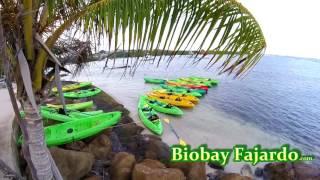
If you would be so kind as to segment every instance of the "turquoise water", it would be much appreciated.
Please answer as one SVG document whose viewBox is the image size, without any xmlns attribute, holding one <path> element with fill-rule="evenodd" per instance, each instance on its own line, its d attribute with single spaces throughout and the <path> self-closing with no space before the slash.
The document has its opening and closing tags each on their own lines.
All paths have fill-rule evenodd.
<svg viewBox="0 0 320 180">
<path fill-rule="evenodd" d="M 240 79 L 224 76 L 218 76 L 214 68 L 204 71 L 208 58 L 194 66 L 192 58 L 186 56 L 176 58 L 167 68 L 166 61 L 162 62 L 158 68 L 152 62 L 142 63 L 133 77 L 127 74 L 123 77 L 124 69 L 101 72 L 105 62 L 96 62 L 91 64 L 79 75 L 75 79 L 81 81 L 92 81 L 122 103 L 130 110 L 133 117 L 139 122 L 136 109 L 139 96 L 152 89 L 152 85 L 144 84 L 143 80 L 144 76 L 172 78 L 194 75 L 216 78 L 220 80 L 219 86 L 211 88 L 209 92 L 193 110 L 186 110 L 183 118 L 173 118 L 173 124 L 178 132 L 189 144 L 196 145 L 206 143 L 211 147 L 231 147 L 237 143 L 251 145 L 260 144 L 266 147 L 278 147 L 285 142 L 301 149 L 303 153 L 316 155 L 319 160 L 313 161 L 319 165 L 320 149 L 320 99 L 318 95 L 320 91 L 320 60 L 316 60 L 266 55 L 260 62 L 245 78 Z M 177 143 L 174 136 L 167 127 L 162 138 L 170 144 Z M 125 60 L 117 60 L 116 65 L 121 66 Z M 113 62 L 109 62 L 111 66 Z"/>
</svg>

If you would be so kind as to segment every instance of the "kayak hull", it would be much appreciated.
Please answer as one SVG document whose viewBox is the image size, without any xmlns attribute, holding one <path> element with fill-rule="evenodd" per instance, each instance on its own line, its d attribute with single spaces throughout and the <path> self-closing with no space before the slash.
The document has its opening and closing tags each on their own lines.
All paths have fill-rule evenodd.
<svg viewBox="0 0 320 180">
<path fill-rule="evenodd" d="M 179 93 L 200 93 L 202 96 L 206 94 L 206 91 L 201 89 L 192 89 L 184 87 L 178 86 L 174 86 L 161 84 L 160 87 L 164 88 L 165 89 L 172 90 Z"/>
<path fill-rule="evenodd" d="M 139 117 L 141 121 L 144 125 L 147 128 L 153 133 L 157 135 L 162 135 L 163 133 L 163 126 L 162 122 L 159 118 L 157 114 L 154 109 L 150 106 L 148 104 L 145 97 L 141 96 L 139 100 L 138 107 L 138 111 Z M 156 119 L 151 121 L 150 118 L 152 116 L 156 117 Z"/>
<path fill-rule="evenodd" d="M 183 115 L 183 111 L 179 108 L 175 106 L 173 106 L 168 103 L 163 102 L 156 100 L 149 99 L 147 96 L 144 96 L 145 100 L 148 104 L 150 106 L 155 110 L 159 112 L 171 115 L 179 116 Z"/>
<path fill-rule="evenodd" d="M 167 81 L 163 79 L 148 78 L 145 77 L 144 79 L 145 83 L 158 84 L 163 84 Z"/>
<path fill-rule="evenodd" d="M 193 108 L 195 106 L 192 102 L 184 100 L 179 101 L 172 99 L 167 98 L 164 96 L 153 96 L 152 94 L 148 94 L 148 97 L 151 99 L 156 99 L 156 100 L 171 104 L 172 105 L 184 108 Z"/>
<path fill-rule="evenodd" d="M 92 84 L 92 82 L 78 82 L 80 83 L 75 83 L 66 85 L 62 87 L 62 91 L 64 92 L 68 91 L 72 91 L 78 89 L 91 86 Z M 52 92 L 56 92 L 54 93 L 58 92 L 58 90 L 55 86 L 53 89 L 52 87 Z"/>
<path fill-rule="evenodd" d="M 77 120 L 79 118 L 84 118 L 90 116 L 97 115 L 103 113 L 103 111 L 101 110 L 96 111 L 82 112 L 74 110 L 67 110 L 67 114 L 59 113 L 59 109 L 56 109 L 44 106 L 41 106 L 41 111 L 40 109 L 41 115 L 44 119 L 48 119 L 63 122 L 65 122 Z"/>
<path fill-rule="evenodd" d="M 68 92 L 64 93 L 63 94 L 65 98 L 76 99 L 91 97 L 96 95 L 102 92 L 102 90 L 98 88 L 90 88 L 92 89 L 81 90 L 72 92 Z"/>
<path fill-rule="evenodd" d="M 90 108 L 93 106 L 93 101 L 87 101 L 89 102 L 85 102 L 70 104 L 66 104 L 66 109 L 71 110 L 80 110 Z M 47 103 L 47 107 L 53 108 L 57 109 L 62 108 L 64 107 L 62 105 L 48 104 Z"/>
<path fill-rule="evenodd" d="M 179 98 L 182 100 L 190 101 L 191 102 L 195 104 L 197 104 L 199 101 L 199 99 L 193 96 L 190 96 L 182 94 L 168 93 L 161 92 L 157 91 L 153 91 L 150 93 L 154 96 L 164 96 L 169 99 L 174 99 L 172 100 Z"/>
<path fill-rule="evenodd" d="M 66 144 L 80 140 L 94 135 L 102 131 L 107 128 L 112 126 L 118 123 L 121 117 L 121 112 L 109 112 L 111 113 L 106 113 L 77 120 L 78 121 L 72 121 L 45 127 L 44 132 L 45 139 L 47 146 L 54 146 Z M 21 144 L 22 142 L 22 136 L 20 136 L 18 143 Z"/>
</svg>

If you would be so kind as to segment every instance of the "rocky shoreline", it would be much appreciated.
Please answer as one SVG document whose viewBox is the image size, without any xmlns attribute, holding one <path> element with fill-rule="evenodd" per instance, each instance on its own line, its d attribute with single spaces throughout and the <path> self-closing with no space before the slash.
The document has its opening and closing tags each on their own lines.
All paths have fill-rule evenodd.
<svg viewBox="0 0 320 180">
<path fill-rule="evenodd" d="M 115 127 L 107 129 L 100 133 L 92 137 L 83 140 L 57 147 L 50 148 L 50 151 L 62 175 L 65 180 L 74 180 L 78 179 L 89 180 L 106 180 L 110 179 L 121 180 L 169 180 L 173 179 L 178 180 L 202 180 L 207 179 L 216 180 L 220 179 L 225 180 L 255 179 L 258 177 L 264 177 L 264 179 L 320 179 L 320 169 L 301 163 L 297 164 L 285 163 L 271 163 L 266 165 L 264 169 L 257 169 L 254 174 L 249 166 L 244 166 L 239 174 L 224 172 L 222 167 L 217 166 L 213 164 L 209 164 L 213 171 L 206 172 L 206 163 L 170 163 L 170 150 L 168 145 L 164 142 L 158 136 L 142 134 L 144 128 L 136 124 L 129 115 L 130 112 L 121 104 L 117 102 L 110 96 L 103 91 L 98 96 L 88 99 L 94 101 L 95 108 L 106 112 L 117 111 L 122 111 L 122 117 L 119 123 Z M 21 158 L 21 166 L 22 174 L 30 178 L 26 164 Z M 74 101 L 68 100 L 67 103 L 74 103 L 79 101 Z M 51 103 L 57 101 L 57 99 L 51 99 Z M 45 122 L 51 124 L 51 121 Z"/>
</svg>

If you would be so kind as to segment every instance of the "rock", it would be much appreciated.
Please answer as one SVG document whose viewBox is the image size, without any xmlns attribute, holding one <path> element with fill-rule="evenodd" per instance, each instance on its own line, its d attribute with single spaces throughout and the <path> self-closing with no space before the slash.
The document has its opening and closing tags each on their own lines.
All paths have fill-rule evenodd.
<svg viewBox="0 0 320 180">
<path fill-rule="evenodd" d="M 93 175 L 95 176 L 91 176 L 84 179 L 85 180 L 102 180 L 104 179 L 100 176 L 99 176 Z"/>
<path fill-rule="evenodd" d="M 110 140 L 107 135 L 101 134 L 95 138 L 87 147 L 83 149 L 83 151 L 90 152 L 94 155 L 96 159 L 101 159 L 99 160 L 106 159 L 111 151 L 112 145 Z"/>
<path fill-rule="evenodd" d="M 213 162 L 209 162 L 208 165 L 209 167 L 215 169 L 220 170 L 224 170 L 224 167 L 217 163 Z"/>
<path fill-rule="evenodd" d="M 147 159 L 140 163 L 135 165 L 134 168 L 132 176 L 132 180 L 180 180 L 184 180 L 185 178 L 182 171 L 178 169 L 172 168 L 166 168 L 165 165 L 158 161 L 154 160 Z"/>
<path fill-rule="evenodd" d="M 124 152 L 119 152 L 121 153 L 117 153 L 112 161 L 110 172 L 111 174 L 111 179 L 123 180 L 127 180 L 131 179 L 131 175 L 135 161 L 135 157 L 131 154 Z"/>
<path fill-rule="evenodd" d="M 111 162 L 109 160 L 103 161 L 105 160 L 96 160 L 94 163 L 90 172 L 90 174 L 104 177 L 108 176 L 108 171 L 107 173 L 106 169 L 111 166 Z"/>
<path fill-rule="evenodd" d="M 216 179 L 216 175 L 213 173 L 208 173 L 207 176 L 208 178 L 206 179 L 211 180 L 215 180 Z"/>
<path fill-rule="evenodd" d="M 302 163 L 293 163 L 294 173 L 295 171 L 295 176 L 297 179 L 306 180 L 319 180 L 320 178 L 320 168 L 318 168 L 314 166 L 308 164 Z"/>
<path fill-rule="evenodd" d="M 146 160 L 142 160 L 144 161 L 139 164 L 149 167 L 153 169 L 160 168 L 166 168 L 166 166 L 162 163 L 156 160 L 150 159 L 144 159 Z"/>
<path fill-rule="evenodd" d="M 253 180 L 253 178 L 245 176 L 241 176 L 240 174 L 234 173 L 224 173 L 222 174 L 215 179 L 220 180 Z"/>
<path fill-rule="evenodd" d="M 141 150 L 145 153 L 144 154 L 145 158 L 150 159 L 158 160 L 163 161 L 169 161 L 170 159 L 170 149 L 168 145 L 160 140 L 151 138 L 145 138 L 147 139 L 142 139 L 142 143 L 140 145 Z"/>
<path fill-rule="evenodd" d="M 53 158 L 64 180 L 75 180 L 79 179 L 83 177 L 90 171 L 94 161 L 94 157 L 91 153 L 74 151 L 72 150 L 66 150 L 59 148 L 50 148 L 50 151 Z"/>
<path fill-rule="evenodd" d="M 177 163 L 170 163 L 168 166 L 168 167 L 173 168 L 177 168 L 183 171 L 185 176 L 186 176 L 188 180 L 199 180 L 206 179 L 206 174 L 205 163 L 199 162 L 187 163 L 189 162 L 179 162 Z"/>
<path fill-rule="evenodd" d="M 117 153 L 123 151 L 124 151 L 124 149 L 120 141 L 118 136 L 115 132 L 111 132 L 109 138 L 111 140 L 112 146 L 112 152 L 116 152 Z"/>
<path fill-rule="evenodd" d="M 257 167 L 255 170 L 255 174 L 254 172 L 255 176 L 260 177 L 264 176 L 263 175 L 263 168 Z"/>
<path fill-rule="evenodd" d="M 246 164 L 244 165 L 243 166 L 240 171 L 240 174 L 243 176 L 245 176 L 253 178 L 253 173 L 250 165 Z"/>
<path fill-rule="evenodd" d="M 69 144 L 67 144 L 65 146 L 65 148 L 71 150 L 80 151 L 87 146 L 86 145 L 83 141 L 77 141 Z"/>
<path fill-rule="evenodd" d="M 264 179 L 276 179 L 289 180 L 294 179 L 294 171 L 291 163 L 286 163 L 280 162 L 282 163 L 277 162 L 279 163 L 268 163 L 264 168 L 263 175 Z"/>
<path fill-rule="evenodd" d="M 141 127 L 133 123 L 129 124 L 126 124 L 120 127 L 114 128 L 114 130 L 123 141 L 125 141 L 130 138 L 139 134 L 143 131 L 144 128 Z"/>
</svg>

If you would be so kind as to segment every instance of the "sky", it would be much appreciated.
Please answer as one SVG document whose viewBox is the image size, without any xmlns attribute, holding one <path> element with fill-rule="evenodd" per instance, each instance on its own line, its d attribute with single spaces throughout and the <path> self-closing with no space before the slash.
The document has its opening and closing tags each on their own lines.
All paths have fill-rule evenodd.
<svg viewBox="0 0 320 180">
<path fill-rule="evenodd" d="M 299 0 L 237 0 L 240 2 L 253 14 L 260 25 L 267 41 L 267 54 L 271 54 L 302 57 L 315 58 L 320 59 L 320 9 L 319 11 L 320 4 L 320 0 L 307 0 L 303 1 Z"/>
</svg>

